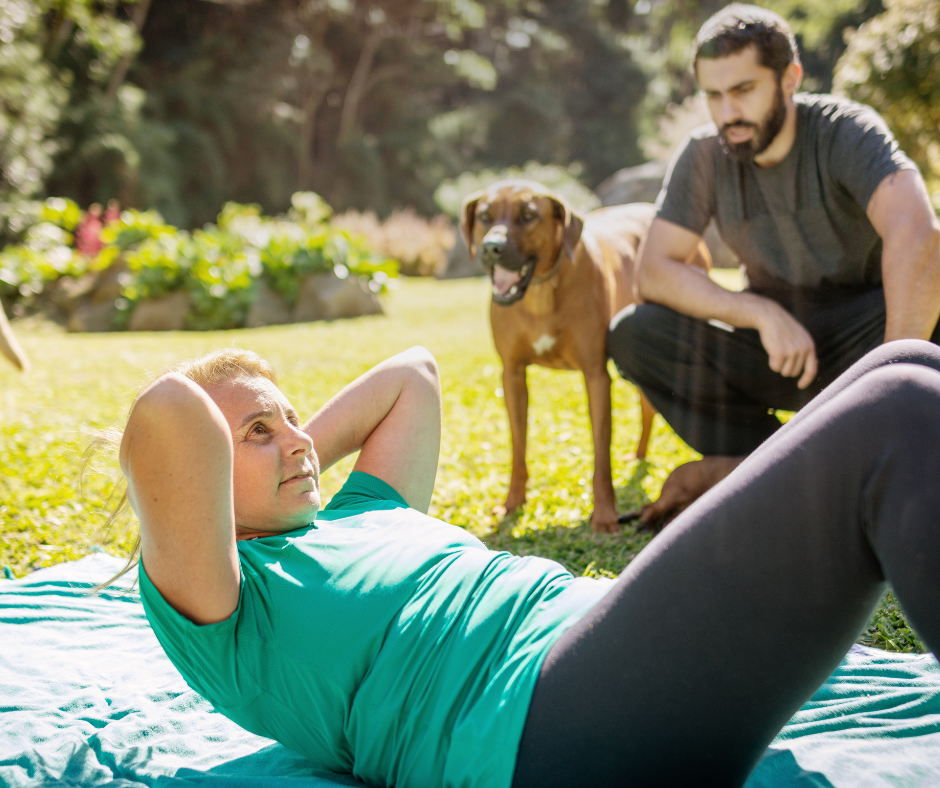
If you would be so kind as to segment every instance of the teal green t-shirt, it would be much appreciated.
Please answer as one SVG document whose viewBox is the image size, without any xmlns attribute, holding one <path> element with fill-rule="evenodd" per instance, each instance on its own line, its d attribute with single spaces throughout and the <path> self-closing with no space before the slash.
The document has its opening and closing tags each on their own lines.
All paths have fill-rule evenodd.
<svg viewBox="0 0 940 788">
<path fill-rule="evenodd" d="M 404 788 L 509 788 L 519 742 L 541 663 L 552 644 L 610 588 L 611 582 L 574 577 L 554 561 L 491 551 L 467 531 L 409 509 L 398 493 L 376 477 L 355 472 L 312 525 L 279 535 L 237 543 L 242 575 L 238 609 L 225 621 L 200 627 L 167 605 L 140 565 L 141 594 L 148 618 L 166 653 L 190 685 L 230 719 L 252 732 L 277 740 L 330 771 L 351 774 L 371 784 Z"/>
</svg>

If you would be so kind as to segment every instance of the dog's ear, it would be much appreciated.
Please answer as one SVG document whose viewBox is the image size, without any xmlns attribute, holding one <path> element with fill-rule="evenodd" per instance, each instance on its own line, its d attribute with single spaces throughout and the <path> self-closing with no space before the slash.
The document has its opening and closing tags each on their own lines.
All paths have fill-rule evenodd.
<svg viewBox="0 0 940 788">
<path fill-rule="evenodd" d="M 474 257 L 475 251 L 473 247 L 473 230 L 476 206 L 479 201 L 484 194 L 484 190 L 480 190 L 467 196 L 463 202 L 461 210 L 459 226 L 461 235 L 469 251 L 469 255 L 471 259 Z"/>
<path fill-rule="evenodd" d="M 573 210 L 564 199 L 556 195 L 551 195 L 556 219 L 560 222 L 563 232 L 563 246 L 569 258 L 573 261 L 576 247 L 581 235 L 584 223 L 582 217 Z"/>
</svg>

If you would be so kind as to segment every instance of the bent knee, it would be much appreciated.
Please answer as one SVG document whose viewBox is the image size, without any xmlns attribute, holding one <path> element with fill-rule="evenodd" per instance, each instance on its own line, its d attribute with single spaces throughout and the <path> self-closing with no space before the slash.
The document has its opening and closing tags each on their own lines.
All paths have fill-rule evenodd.
<svg viewBox="0 0 940 788">
<path fill-rule="evenodd" d="M 872 429 L 879 426 L 887 429 L 892 438 L 901 438 L 904 434 L 931 433 L 940 434 L 940 370 L 915 363 L 900 362 L 879 367 L 862 376 L 855 384 L 861 389 L 857 394 L 860 406 L 869 411 L 867 415 Z"/>
<path fill-rule="evenodd" d="M 681 316 L 669 308 L 656 304 L 633 304 L 618 312 L 611 321 L 607 336 L 607 353 L 615 362 L 622 375 L 638 363 L 637 352 L 659 344 L 660 338 L 675 333 L 675 323 Z"/>
</svg>

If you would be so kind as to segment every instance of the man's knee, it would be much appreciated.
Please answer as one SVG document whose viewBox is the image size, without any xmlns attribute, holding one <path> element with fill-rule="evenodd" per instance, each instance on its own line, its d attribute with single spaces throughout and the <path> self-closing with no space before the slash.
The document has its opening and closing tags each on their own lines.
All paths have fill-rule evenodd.
<svg viewBox="0 0 940 788">
<path fill-rule="evenodd" d="M 652 347 L 659 347 L 658 358 L 662 362 L 661 347 L 664 336 L 675 334 L 675 326 L 680 316 L 672 310 L 657 304 L 633 304 L 617 313 L 611 321 L 607 337 L 607 355 L 614 360 L 618 370 L 625 377 L 633 379 L 636 371 L 644 366 L 644 358 Z"/>
</svg>

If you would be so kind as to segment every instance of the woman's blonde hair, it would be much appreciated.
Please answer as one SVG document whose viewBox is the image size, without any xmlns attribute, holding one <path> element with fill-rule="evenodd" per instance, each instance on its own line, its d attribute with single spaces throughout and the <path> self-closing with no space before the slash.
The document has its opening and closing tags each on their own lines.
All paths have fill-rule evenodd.
<svg viewBox="0 0 940 788">
<path fill-rule="evenodd" d="M 224 348 L 197 358 L 182 361 L 147 382 L 135 398 L 130 409 L 130 414 L 141 393 L 155 380 L 164 374 L 175 372 L 188 378 L 204 389 L 241 378 L 264 378 L 277 385 L 276 374 L 271 364 L 252 351 L 235 348 Z M 84 477 L 94 456 L 103 449 L 118 454 L 123 436 L 123 431 L 114 429 L 100 431 L 89 445 L 83 455 L 82 477 Z M 121 522 L 129 513 L 127 494 L 127 480 L 122 478 L 117 484 L 109 497 L 109 502 L 116 501 L 102 529 L 108 529 Z M 94 588 L 95 594 L 122 577 L 139 563 L 140 551 L 140 537 L 139 531 L 128 560 L 120 572 Z"/>
</svg>

